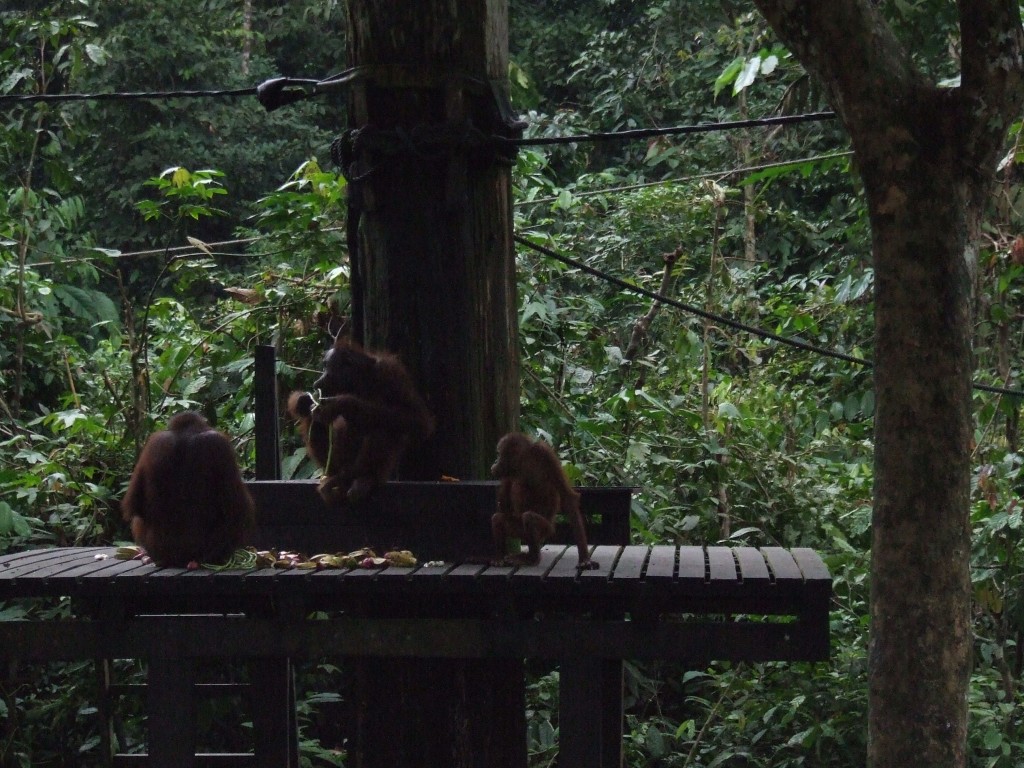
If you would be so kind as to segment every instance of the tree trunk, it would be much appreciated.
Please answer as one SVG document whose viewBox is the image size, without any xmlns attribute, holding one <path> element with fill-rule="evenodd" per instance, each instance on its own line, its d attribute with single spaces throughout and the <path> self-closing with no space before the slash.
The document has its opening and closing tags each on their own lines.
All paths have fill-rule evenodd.
<svg viewBox="0 0 1024 768">
<path fill-rule="evenodd" d="M 969 526 L 972 356 L 971 280 L 965 257 L 968 241 L 968 202 L 958 193 L 964 186 L 953 164 L 921 160 L 922 153 L 907 153 L 906 173 L 892 174 L 869 188 L 875 260 L 875 429 L 873 542 L 871 564 L 871 630 L 869 652 L 869 764 L 873 766 L 966 766 L 967 700 L 972 642 Z M 885 189 L 900 191 L 895 200 Z"/>
<path fill-rule="evenodd" d="M 834 0 L 829 3 L 794 3 L 789 0 L 754 0 L 774 29 L 809 71 L 823 82 L 852 139 L 871 217 L 875 277 L 875 448 L 869 668 L 869 764 L 874 768 L 961 768 L 966 765 L 967 699 L 972 645 L 969 523 L 971 414 L 971 302 L 973 243 L 998 152 L 1010 121 L 1021 107 L 1021 55 L 1024 39 L 1017 3 L 1010 0 L 960 0 L 962 85 L 940 90 L 919 71 L 871 0 Z"/>
<path fill-rule="evenodd" d="M 486 478 L 498 438 L 517 426 L 519 397 L 517 310 L 511 219 L 510 157 L 491 139 L 514 131 L 508 123 L 507 0 L 475 0 L 453 3 L 442 0 L 352 0 L 349 4 L 351 65 L 357 69 L 350 96 L 350 129 L 344 151 L 350 183 L 350 217 L 358 216 L 358 232 L 349 231 L 353 256 L 353 325 L 368 348 L 395 351 L 411 371 L 436 419 L 438 428 L 426 446 L 408 453 L 399 470 L 401 478 L 438 480 L 444 475 L 465 479 Z M 523 768 L 526 764 L 524 669 L 521 661 L 383 660 L 358 664 L 353 764 L 365 768 L 464 766 Z"/>
</svg>

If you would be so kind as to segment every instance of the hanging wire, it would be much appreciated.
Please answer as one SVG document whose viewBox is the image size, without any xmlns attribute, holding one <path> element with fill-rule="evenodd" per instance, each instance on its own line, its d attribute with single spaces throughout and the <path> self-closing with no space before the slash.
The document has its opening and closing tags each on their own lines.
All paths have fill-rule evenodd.
<svg viewBox="0 0 1024 768">
<path fill-rule="evenodd" d="M 147 99 L 152 100 L 165 100 L 183 98 L 230 98 L 257 95 L 257 86 L 237 89 L 207 90 L 185 90 L 150 92 L 71 93 L 61 94 L 0 94 L 0 104 L 11 103 L 35 103 L 93 101 L 115 101 Z"/>
<path fill-rule="evenodd" d="M 360 74 L 354 68 L 321 80 L 286 78 L 274 78 L 254 87 L 236 89 L 135 92 L 46 94 L 0 94 L 0 103 L 30 103 L 131 100 L 145 99 L 162 100 L 181 98 L 228 98 L 256 96 L 268 111 L 343 86 Z M 661 136 L 680 135 L 827 121 L 837 118 L 836 112 L 822 111 L 813 113 L 667 127 L 550 137 L 520 138 L 493 136 L 492 141 L 508 146 L 544 146 L 591 142 L 640 140 Z M 823 356 L 871 368 L 873 361 L 848 355 L 749 325 L 712 313 L 629 283 L 520 236 L 514 236 L 516 242 L 612 284 L 695 315 L 759 337 Z M 990 385 L 975 383 L 973 389 L 1010 396 L 1024 397 L 1024 391 Z M 31 266 L 49 266 L 50 262 L 41 262 Z M 650 186 L 672 182 L 652 182 Z"/>
<path fill-rule="evenodd" d="M 630 141 L 670 135 L 684 135 L 707 132 L 725 131 L 768 126 L 787 125 L 836 119 L 836 113 L 827 111 L 812 113 L 720 122 L 708 122 L 696 124 L 661 128 L 650 128 L 601 133 L 591 133 L 569 136 L 500 139 L 514 146 L 533 146 L 610 141 Z"/>
<path fill-rule="evenodd" d="M 873 367 L 873 360 L 857 357 L 809 343 L 792 337 L 788 337 L 717 314 L 710 312 L 623 280 L 550 248 L 531 241 L 520 235 L 514 235 L 514 241 L 524 246 L 625 290 L 673 307 L 683 311 L 745 333 L 821 356 L 838 360 L 869 368 Z M 1003 395 L 1024 398 L 1024 391 L 979 383 L 975 383 L 971 386 L 977 390 Z"/>
</svg>

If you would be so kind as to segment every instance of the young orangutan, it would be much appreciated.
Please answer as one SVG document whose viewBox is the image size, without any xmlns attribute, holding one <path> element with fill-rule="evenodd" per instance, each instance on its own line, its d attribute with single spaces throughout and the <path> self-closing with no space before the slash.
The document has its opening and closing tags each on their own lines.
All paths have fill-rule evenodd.
<svg viewBox="0 0 1024 768">
<path fill-rule="evenodd" d="M 169 422 L 167 429 L 150 435 L 138 460 L 121 505 L 123 518 L 130 523 L 134 539 L 160 567 L 184 567 L 190 563 L 224 563 L 243 542 L 245 534 L 255 523 L 254 504 L 242 480 L 233 445 L 225 435 L 212 428 L 202 415 L 192 412 L 176 414 Z"/>
<path fill-rule="evenodd" d="M 497 459 L 491 469 L 492 475 L 501 480 L 498 493 L 498 510 L 492 517 L 492 532 L 499 563 L 536 564 L 540 558 L 540 546 L 554 534 L 556 516 L 560 513 L 568 517 L 577 545 L 580 569 L 597 569 L 599 564 L 590 560 L 585 528 L 579 505 L 579 495 L 571 486 L 557 455 L 548 444 L 540 440 L 534 441 L 522 433 L 508 433 L 500 439 L 497 446 Z M 508 540 L 517 538 L 527 543 L 526 554 L 506 554 Z"/>
<path fill-rule="evenodd" d="M 327 502 L 343 498 L 357 503 L 391 476 L 408 446 L 429 436 L 434 430 L 434 420 L 400 360 L 392 353 L 367 351 L 354 342 L 339 337 L 324 357 L 324 373 L 313 385 L 320 399 L 307 392 L 294 392 L 289 396 L 288 411 L 298 422 L 309 456 L 324 470 L 319 492 Z"/>
</svg>

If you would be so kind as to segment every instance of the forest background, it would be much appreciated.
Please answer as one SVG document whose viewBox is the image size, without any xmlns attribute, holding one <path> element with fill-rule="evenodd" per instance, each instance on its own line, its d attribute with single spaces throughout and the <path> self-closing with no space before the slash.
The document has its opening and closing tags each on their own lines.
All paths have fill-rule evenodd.
<svg viewBox="0 0 1024 768">
<path fill-rule="evenodd" d="M 628 766 L 862 766 L 865 762 L 867 590 L 872 471 L 872 280 L 870 231 L 846 134 L 825 114 L 799 124 L 521 147 L 514 164 L 516 234 L 626 283 L 662 293 L 705 314 L 667 306 L 523 246 L 518 257 L 522 367 L 522 427 L 553 442 L 578 483 L 636 486 L 632 536 L 644 542 L 812 546 L 823 553 L 836 579 L 829 664 L 716 665 L 695 671 L 670 664 L 628 664 Z M 275 75 L 323 79 L 346 65 L 345 8 L 330 0 L 276 4 L 254 0 L 8 2 L 0 23 L 0 552 L 50 545 L 107 543 L 128 538 L 116 508 L 141 443 L 175 411 L 197 408 L 233 437 L 245 468 L 253 467 L 252 356 L 258 342 L 278 347 L 282 391 L 309 385 L 325 344 L 349 306 L 343 179 L 330 159 L 329 146 L 346 126 L 343 90 L 267 113 L 252 95 L 69 101 L 18 101 L 23 95 L 247 89 Z M 512 100 L 532 139 L 826 112 L 820 93 L 748 3 L 701 0 L 511 0 Z M 1021 696 L 1024 558 L 1021 543 L 1020 396 L 975 391 L 974 498 L 975 664 L 971 690 L 971 766 L 1014 766 L 1024 754 Z M 99 764 L 94 670 L 89 664 L 6 668 L 0 680 L 0 767 Z M 1017 122 L 1011 134 L 981 244 L 975 321 L 976 383 L 1019 390 L 1024 279 Z M 299 670 L 303 757 L 311 765 L 344 765 L 344 668 L 326 661 Z M 895 28 L 913 39 L 924 69 L 956 82 L 958 40 L 950 3 L 883 1 Z M 557 670 L 531 664 L 528 713 L 531 763 L 549 766 L 557 753 Z M 232 747 L 231 712 L 211 705 L 203 714 L 211 747 Z M 311 475 L 299 441 L 286 425 L 285 476 Z M 0 603 L 0 619 L 60 614 L 67 606 Z M 139 745 L 142 714 L 128 706 L 121 716 L 126 746 Z M 803 348 L 780 343 L 751 329 L 802 342 Z"/>
</svg>

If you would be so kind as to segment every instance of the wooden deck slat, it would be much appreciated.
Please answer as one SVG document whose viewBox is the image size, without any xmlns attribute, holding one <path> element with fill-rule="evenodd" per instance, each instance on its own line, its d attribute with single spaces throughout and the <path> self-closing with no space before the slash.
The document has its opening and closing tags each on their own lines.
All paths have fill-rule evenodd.
<svg viewBox="0 0 1024 768">
<path fill-rule="evenodd" d="M 482 564 L 460 564 L 450 570 L 446 575 L 446 579 L 456 581 L 460 580 L 464 581 L 468 579 L 475 581 L 483 571 L 487 570 L 489 566 Z M 510 574 L 511 567 L 507 569 Z"/>
<path fill-rule="evenodd" d="M 761 550 L 765 557 L 771 570 L 774 580 L 777 584 L 792 583 L 803 583 L 803 575 L 790 552 L 780 547 L 766 547 Z"/>
<path fill-rule="evenodd" d="M 551 570 L 565 551 L 565 547 L 561 545 L 544 545 L 541 549 L 541 557 L 539 562 L 535 565 L 531 565 L 521 566 L 516 572 L 516 576 L 517 580 L 528 580 L 535 583 L 543 579 Z"/>
<path fill-rule="evenodd" d="M 61 555 L 56 558 L 41 559 L 36 563 L 28 563 L 10 573 L 4 573 L 3 578 L 12 578 L 17 581 L 30 580 L 37 582 L 41 580 L 53 580 L 59 578 L 62 573 L 72 570 L 83 564 L 95 565 L 98 561 L 96 561 L 96 555 L 102 552 L 93 549 L 76 552 L 62 550 Z"/>
<path fill-rule="evenodd" d="M 761 552 L 751 547 L 739 547 L 733 550 L 740 568 L 740 576 L 744 583 L 755 582 L 770 583 L 770 574 L 765 559 Z"/>
<path fill-rule="evenodd" d="M 831 582 L 831 577 L 827 567 L 817 552 L 808 548 L 793 548 L 790 552 L 797 564 L 805 580 L 810 581 L 827 581 Z"/>
<path fill-rule="evenodd" d="M 0 574 L 6 574 L 11 573 L 13 568 L 25 564 L 25 562 L 38 561 L 45 558 L 52 558 L 61 557 L 63 550 L 60 548 L 53 548 L 44 551 L 38 550 L 25 551 L 8 554 L 0 557 Z"/>
<path fill-rule="evenodd" d="M 399 566 L 389 565 L 380 572 L 379 579 L 383 582 L 390 582 L 405 581 L 409 580 L 414 572 L 418 567 Z"/>
<path fill-rule="evenodd" d="M 347 581 L 351 581 L 355 582 L 362 581 L 374 580 L 378 578 L 382 572 L 382 569 L 378 567 L 363 567 L 359 567 L 353 568 L 340 575 L 332 573 L 330 570 L 321 571 L 317 575 L 322 578 L 341 578 Z"/>
<path fill-rule="evenodd" d="M 480 585 L 491 585 L 491 588 L 502 588 L 522 566 L 489 565 L 485 567 L 477 574 L 476 579 Z"/>
<path fill-rule="evenodd" d="M 706 553 L 702 547 L 696 546 L 680 546 L 679 551 L 679 581 L 684 582 L 704 582 L 708 577 Z"/>
<path fill-rule="evenodd" d="M 821 558 L 809 549 L 701 547 L 599 545 L 591 553 L 600 568 L 578 572 L 576 547 L 559 544 L 545 546 L 538 565 L 514 567 L 470 563 L 379 569 L 274 569 L 229 571 L 164 569 L 132 560 L 96 559 L 97 554 L 113 555 L 113 548 L 39 550 L 17 558 L 17 566 L 0 570 L 0 598 L 66 596 L 110 603 L 119 613 L 148 612 L 165 604 L 196 612 L 266 611 L 261 606 L 295 606 L 295 610 L 356 610 L 385 616 L 391 609 L 398 615 L 422 609 L 436 599 L 439 605 L 460 606 L 466 610 L 486 610 L 489 605 L 516 613 L 561 606 L 566 594 L 579 595 L 574 610 L 608 609 L 649 615 L 667 612 L 802 615 L 812 607 L 826 611 L 832 581 Z"/>
<path fill-rule="evenodd" d="M 677 551 L 676 547 L 664 545 L 656 545 L 651 548 L 644 579 L 649 582 L 670 581 L 674 578 L 675 572 Z M 703 580 L 703 565 L 700 572 Z M 701 560 L 703 564 L 703 555 Z"/>
<path fill-rule="evenodd" d="M 579 561 L 578 550 L 573 546 L 567 546 L 564 553 L 555 564 L 549 573 L 547 579 L 549 582 L 560 583 L 564 584 L 570 581 L 575 582 L 578 578 L 580 573 L 577 568 Z"/>
<path fill-rule="evenodd" d="M 409 579 L 417 584 L 425 584 L 437 582 L 446 577 L 451 571 L 455 567 L 455 563 L 442 563 L 438 565 L 429 565 L 425 563 L 418 568 L 414 570 Z"/>
<path fill-rule="evenodd" d="M 649 553 L 649 547 L 622 547 L 611 576 L 613 582 L 637 580 L 641 578 Z"/>
<path fill-rule="evenodd" d="M 707 548 L 710 582 L 717 584 L 731 584 L 737 582 L 737 566 L 731 548 L 715 546 Z"/>
<path fill-rule="evenodd" d="M 112 559 L 113 564 L 111 568 L 100 571 L 83 574 L 82 579 L 88 579 L 99 578 L 107 580 L 126 575 L 141 568 L 146 568 L 147 564 L 138 559 L 128 560 L 120 560 Z"/>
<path fill-rule="evenodd" d="M 31 577 L 36 578 L 44 570 L 60 570 L 70 564 L 94 561 L 95 555 L 113 551 L 105 548 L 85 548 L 78 550 L 71 550 L 67 548 L 57 548 L 49 550 L 40 550 L 32 552 L 7 569 L 0 569 L 0 578 L 14 580 Z"/>
<path fill-rule="evenodd" d="M 122 562 L 110 557 L 101 558 L 102 554 L 93 555 L 92 560 L 80 563 L 55 575 L 54 580 L 74 579 L 83 578 L 90 575 L 104 575 L 109 578 L 120 570 L 116 567 Z"/>
</svg>

